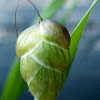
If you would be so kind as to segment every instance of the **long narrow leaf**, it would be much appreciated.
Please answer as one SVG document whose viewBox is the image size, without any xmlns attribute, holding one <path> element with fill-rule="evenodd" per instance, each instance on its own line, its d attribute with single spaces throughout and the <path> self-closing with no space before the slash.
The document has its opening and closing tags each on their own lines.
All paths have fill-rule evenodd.
<svg viewBox="0 0 100 100">
<path fill-rule="evenodd" d="M 14 65 L 11 71 L 6 83 L 5 85 L 5 87 L 3 92 L 1 100 L 16 100 L 17 94 L 15 93 L 20 90 L 20 89 L 16 91 L 16 89 L 18 89 L 18 84 L 20 87 L 23 88 L 23 90 L 26 88 L 24 87 L 27 84 L 24 82 L 24 80 L 21 79 L 20 83 L 22 83 L 23 82 L 24 84 L 21 85 L 21 84 L 19 85 L 19 80 L 20 80 L 20 67 L 19 66 L 20 66 L 20 61 L 17 59 L 16 62 L 14 63 Z M 22 91 L 20 91 L 20 94 Z M 16 92 L 15 92 L 16 91 Z"/>
<path fill-rule="evenodd" d="M 81 38 L 83 32 L 86 24 L 91 11 L 92 11 L 93 8 L 99 0 L 94 0 L 93 4 L 91 5 L 89 9 L 85 15 L 76 28 L 73 33 L 71 37 L 71 43 L 70 47 L 70 51 L 71 65 L 73 61 L 76 53 L 79 42 Z"/>
<path fill-rule="evenodd" d="M 80 40 L 83 32 L 86 24 L 89 16 L 93 8 L 99 0 L 94 0 L 94 1 L 87 12 L 86 13 L 76 28 L 72 34 L 71 38 L 70 51 L 70 66 L 66 73 L 66 77 L 67 77 L 69 72 L 74 59 L 78 46 Z"/>
</svg>

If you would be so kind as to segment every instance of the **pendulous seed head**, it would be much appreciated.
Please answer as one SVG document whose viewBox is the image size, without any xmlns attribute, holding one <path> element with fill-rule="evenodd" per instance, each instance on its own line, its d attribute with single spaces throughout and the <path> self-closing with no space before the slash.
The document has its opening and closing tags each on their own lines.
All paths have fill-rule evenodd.
<svg viewBox="0 0 100 100">
<path fill-rule="evenodd" d="M 63 85 L 66 79 L 65 74 L 69 65 L 69 53 L 70 41 L 70 37 L 68 32 L 66 28 L 62 25 L 54 21 L 48 20 L 43 20 L 38 24 L 31 27 L 22 32 L 18 38 L 16 44 L 16 51 L 17 55 L 21 60 L 21 64 L 20 68 L 22 76 L 27 83 L 30 89 L 31 93 L 35 96 L 36 100 L 56 100 L 57 96 Z"/>
<path fill-rule="evenodd" d="M 66 79 L 66 72 L 69 66 L 70 58 L 69 52 L 70 44 L 70 40 L 71 42 L 70 36 L 66 28 L 62 25 L 57 22 L 49 20 L 43 20 L 40 16 L 41 21 L 37 24 L 33 26 L 30 27 L 24 31 L 18 36 L 16 44 L 16 53 L 17 55 L 20 59 L 20 68 L 21 74 L 23 78 L 27 83 L 29 87 L 30 91 L 36 100 L 56 100 L 58 94 L 63 86 L 64 83 Z M 33 4 L 30 0 L 26 0 L 28 1 Z M 16 20 L 15 21 L 15 26 L 16 24 Z M 16 17 L 14 18 L 16 19 Z M 16 32 L 17 34 L 17 31 Z"/>
</svg>

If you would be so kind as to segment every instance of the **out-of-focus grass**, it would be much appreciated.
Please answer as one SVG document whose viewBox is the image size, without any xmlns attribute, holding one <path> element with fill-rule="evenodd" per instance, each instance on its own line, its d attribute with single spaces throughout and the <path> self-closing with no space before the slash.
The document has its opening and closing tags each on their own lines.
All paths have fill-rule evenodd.
<svg viewBox="0 0 100 100">
<path fill-rule="evenodd" d="M 64 15 L 61 19 L 60 23 L 64 25 L 65 23 L 66 25 L 67 20 L 68 20 L 72 13 L 75 9 L 79 0 L 73 0 L 72 4 L 71 5 L 69 10 L 66 10 L 65 14 Z"/>
<path fill-rule="evenodd" d="M 48 19 L 52 18 L 63 5 L 65 2 L 66 1 L 68 0 L 53 0 L 53 2 L 51 2 L 51 4 L 41 13 L 41 17 L 44 19 Z M 33 24 L 38 22 L 38 17 L 35 22 L 31 23 Z"/>
<path fill-rule="evenodd" d="M 16 100 L 16 98 L 20 95 L 17 95 L 23 93 L 21 92 L 25 90 L 26 84 L 22 78 L 20 76 L 20 69 L 19 65 L 20 67 L 20 63 L 19 59 L 16 59 L 16 60 L 13 65 L 13 68 L 12 68 L 8 78 L 6 82 L 6 84 L 4 88 L 4 91 L 2 95 L 2 99 L 0 100 Z"/>
<path fill-rule="evenodd" d="M 2 96 L 1 100 L 16 100 L 19 96 L 25 89 L 27 85 L 26 84 L 23 80 L 20 75 L 20 63 L 18 59 L 15 62 L 6 82 L 4 90 Z M 92 9 L 99 0 L 94 0 L 93 4 L 91 6 L 85 15 L 76 28 L 73 33 L 71 37 L 70 53 L 70 66 L 66 73 L 66 79 L 68 75 L 70 69 L 76 53 L 80 39 L 87 21 L 89 16 Z M 44 19 L 51 18 L 54 14 L 55 16 L 55 14 L 64 3 L 67 0 L 59 0 L 59 3 L 58 0 L 54 0 L 42 14 L 42 16 Z M 65 13 L 64 17 L 63 17 L 62 21 L 63 25 L 64 23 L 68 17 L 67 17 L 68 15 L 66 14 L 71 14 L 69 13 L 73 11 L 72 10 L 70 11 Z M 73 4 L 74 5 L 73 10 L 76 4 L 75 5 Z"/>
</svg>

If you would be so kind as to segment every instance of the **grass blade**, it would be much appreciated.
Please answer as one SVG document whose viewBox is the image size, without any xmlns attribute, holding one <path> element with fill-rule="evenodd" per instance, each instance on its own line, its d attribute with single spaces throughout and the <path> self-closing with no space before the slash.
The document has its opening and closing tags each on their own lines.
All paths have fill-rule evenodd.
<svg viewBox="0 0 100 100">
<path fill-rule="evenodd" d="M 70 49 L 71 63 L 71 65 L 73 61 L 77 50 L 78 45 L 80 40 L 85 27 L 86 23 L 91 12 L 93 8 L 99 0 L 94 0 L 93 4 L 91 6 L 85 15 L 76 28 L 73 33 L 71 37 L 71 42 Z"/>
<path fill-rule="evenodd" d="M 23 87 L 27 84 L 24 82 L 25 81 L 21 79 L 20 74 L 20 66 L 19 68 L 20 64 L 20 62 L 17 58 L 16 62 L 15 62 L 13 67 L 8 78 L 4 88 L 1 100 L 16 100 L 16 98 L 18 94 L 23 92 L 24 91 L 20 91 L 20 89 L 18 87 L 24 88 L 22 89 L 25 90 L 25 87 Z M 17 94 L 18 91 L 20 93 Z M 25 84 L 20 84 L 23 83 Z M 16 90 L 17 89 L 17 92 Z"/>
<path fill-rule="evenodd" d="M 86 24 L 89 16 L 93 8 L 99 0 L 94 0 L 94 1 L 87 12 L 86 13 L 78 25 L 75 29 L 71 37 L 70 51 L 70 66 L 66 73 L 66 75 L 67 77 L 69 72 L 74 59 L 78 46 L 80 40 L 83 32 Z"/>
</svg>

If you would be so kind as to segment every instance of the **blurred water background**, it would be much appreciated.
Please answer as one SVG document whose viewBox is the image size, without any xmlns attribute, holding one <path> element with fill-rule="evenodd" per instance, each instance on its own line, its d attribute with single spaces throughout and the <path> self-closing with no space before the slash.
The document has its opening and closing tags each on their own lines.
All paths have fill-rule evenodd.
<svg viewBox="0 0 100 100">
<path fill-rule="evenodd" d="M 58 100 L 100 100 L 100 2 L 98 2 L 98 3 L 94 8 L 91 14 L 90 15 L 89 19 L 83 34 L 78 48 L 77 53 L 72 66 L 71 70 L 64 86 L 60 94 L 59 95 Z M 7 77 L 12 65 L 14 60 L 16 57 L 15 47 L 16 41 L 16 36 L 14 24 L 14 15 L 16 6 L 18 5 L 21 0 L 0 0 L 0 97 L 2 92 L 2 91 L 6 78 Z M 37 14 L 35 10 L 30 4 L 26 2 L 19 9 L 17 13 L 17 17 L 18 33 L 22 32 L 25 29 L 30 26 L 37 16 Z M 66 23 L 66 26 L 69 31 L 70 35 L 71 34 L 79 22 L 90 6 L 93 1 L 94 0 L 79 0 L 79 2 L 73 13 L 71 15 L 69 19 Z M 62 8 L 58 11 L 52 19 L 59 22 L 62 16 L 66 10 L 70 10 L 71 9 L 70 4 L 72 0 L 68 0 L 68 4 L 67 1 Z M 52 0 L 44 0 L 46 1 L 40 0 L 32 0 L 38 9 L 40 13 L 45 9 Z M 17 100 L 33 100 L 33 98 L 30 93 L 28 89 L 20 96 L 21 97 Z"/>
</svg>

